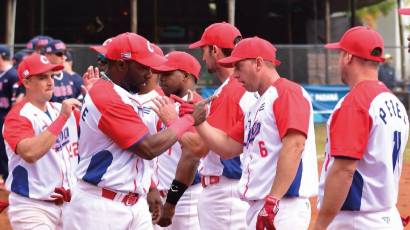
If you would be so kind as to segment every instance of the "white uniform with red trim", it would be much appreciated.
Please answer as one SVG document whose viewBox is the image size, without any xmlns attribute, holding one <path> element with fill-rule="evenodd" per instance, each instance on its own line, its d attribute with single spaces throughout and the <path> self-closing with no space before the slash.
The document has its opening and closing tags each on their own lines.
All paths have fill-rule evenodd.
<svg viewBox="0 0 410 230">
<path fill-rule="evenodd" d="M 138 115 L 138 103 L 131 99 L 132 95 L 114 83 L 104 80 L 98 80 L 85 98 L 80 117 L 80 137 L 79 154 L 80 160 L 77 172 L 77 176 L 79 180 L 77 187 L 74 191 L 69 209 L 64 217 L 64 229 L 83 229 L 86 225 L 88 229 L 152 229 L 151 216 L 149 212 L 146 197 L 151 181 L 149 163 L 137 155 L 126 150 L 143 139 L 149 132 Z M 140 197 L 135 204 L 136 196 Z"/>
<path fill-rule="evenodd" d="M 318 185 L 318 177 L 312 105 L 308 93 L 300 86 L 283 78 L 279 78 L 273 85 L 268 88 L 246 115 L 244 120 L 236 125 L 229 133 L 232 138 L 244 144 L 243 162 L 243 172 L 239 184 L 239 191 L 241 198 L 249 202 L 251 206 L 247 214 L 248 229 L 254 229 L 257 215 L 264 203 L 264 199 L 270 192 L 275 178 L 279 154 L 282 147 L 282 139 L 289 130 L 296 130 L 302 133 L 307 137 L 299 166 L 295 178 L 287 192 L 280 202 L 278 214 L 275 219 L 275 225 L 277 229 L 307 229 L 310 222 L 310 206 L 308 198 L 317 195 Z"/>
<path fill-rule="evenodd" d="M 152 101 L 154 98 L 163 96 L 164 94 L 160 88 L 152 90 L 151 91 L 145 94 L 134 94 L 133 96 L 135 99 L 140 105 L 138 111 L 138 113 L 140 117 L 144 123 L 148 128 L 149 132 L 152 134 L 157 133 L 157 127 L 160 120 L 155 111 L 150 108 L 154 105 Z"/>
<path fill-rule="evenodd" d="M 198 172 L 192 185 L 190 185 L 178 202 L 175 208 L 175 213 L 170 226 L 163 228 L 156 225 L 156 229 L 179 230 L 179 229 L 192 230 L 200 229 L 198 215 L 198 207 L 197 209 L 199 195 L 202 190 L 200 183 L 199 175 Z M 171 184 L 175 177 L 178 163 L 182 155 L 181 145 L 177 142 L 165 153 L 159 156 L 155 159 L 154 172 L 155 178 L 157 178 L 156 184 L 158 189 L 162 193 L 164 202 L 165 202 L 166 194 L 171 185 Z M 200 99 L 198 94 L 194 94 L 194 100 L 196 101 Z M 188 94 L 181 99 L 188 100 Z M 175 102 L 178 111 L 180 104 Z M 162 129 L 166 128 L 162 124 Z"/>
<path fill-rule="evenodd" d="M 329 227 L 329 229 L 403 229 L 400 216 L 396 207 L 399 183 L 403 161 L 403 154 L 408 139 L 409 123 L 405 107 L 387 88 L 384 84 L 378 81 L 361 81 L 343 98 L 339 101 L 327 123 L 328 140 L 326 144 L 326 152 L 325 161 L 321 173 L 319 199 L 318 207 L 320 207 L 324 194 L 324 184 L 335 157 L 346 157 L 358 160 L 357 168 L 347 197 L 343 204 L 342 208 Z"/>
<path fill-rule="evenodd" d="M 55 187 L 62 187 L 69 189 L 76 184 L 75 172 L 78 162 L 78 132 L 76 119 L 74 115 L 70 116 L 63 128 L 54 146 L 42 157 L 34 163 L 28 163 L 15 152 L 18 143 L 24 139 L 33 137 L 40 134 L 59 116 L 62 104 L 46 102 L 47 112 L 42 111 L 26 100 L 24 100 L 14 106 L 7 116 L 5 122 L 3 129 L 3 133 L 5 140 L 6 149 L 9 161 L 8 166 L 10 170 L 10 174 L 6 182 L 7 189 L 11 192 L 10 196 L 9 219 L 11 224 L 14 229 L 32 229 L 41 226 L 45 229 L 54 229 L 61 225 L 62 211 L 62 206 L 58 206 L 51 202 Z"/>
<path fill-rule="evenodd" d="M 200 195 L 198 206 L 198 212 L 201 229 L 233 229 L 231 230 L 245 229 L 246 225 L 245 215 L 246 211 L 250 206 L 241 200 L 237 191 L 237 185 L 242 173 L 241 162 L 240 156 L 227 160 L 222 160 L 218 154 L 211 151 L 201 161 L 200 170 L 201 178 L 204 188 Z M 243 119 L 244 114 L 258 98 L 257 94 L 246 92 L 243 86 L 234 77 L 230 77 L 215 91 L 214 95 L 219 95 L 211 103 L 207 122 L 214 127 L 227 133 L 238 121 Z"/>
</svg>

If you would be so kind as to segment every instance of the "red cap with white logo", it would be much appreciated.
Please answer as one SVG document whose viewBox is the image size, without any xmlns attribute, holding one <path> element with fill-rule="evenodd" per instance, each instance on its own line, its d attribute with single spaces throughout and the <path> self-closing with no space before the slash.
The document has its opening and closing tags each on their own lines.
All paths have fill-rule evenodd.
<svg viewBox="0 0 410 230">
<path fill-rule="evenodd" d="M 190 49 L 196 48 L 208 45 L 215 45 L 221 48 L 234 48 L 237 39 L 241 37 L 241 33 L 236 27 L 231 24 L 224 22 L 220 23 L 216 23 L 212 24 L 205 29 L 200 40 L 196 42 L 189 45 Z"/>
<path fill-rule="evenodd" d="M 132 60 L 149 67 L 152 67 L 160 65 L 166 61 L 166 59 L 160 55 L 155 52 L 155 49 L 149 41 L 143 37 L 134 33 L 128 33 L 128 32 L 115 36 L 110 42 L 106 44 L 106 51 L 105 58 L 112 60 Z"/>
<path fill-rule="evenodd" d="M 64 67 L 63 65 L 51 64 L 48 59 L 44 56 L 36 53 L 33 53 L 22 60 L 18 67 L 18 75 L 20 80 L 31 77 L 32 76 L 42 74 L 51 71 L 58 71 L 63 69 Z"/>
</svg>

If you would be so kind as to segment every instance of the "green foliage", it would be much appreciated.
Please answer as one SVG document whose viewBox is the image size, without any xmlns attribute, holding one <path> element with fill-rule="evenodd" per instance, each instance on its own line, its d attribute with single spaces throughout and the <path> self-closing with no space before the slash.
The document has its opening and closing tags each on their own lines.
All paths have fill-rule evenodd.
<svg viewBox="0 0 410 230">
<path fill-rule="evenodd" d="M 356 16 L 361 19 L 361 21 L 369 26 L 369 27 L 374 28 L 376 27 L 376 19 L 382 15 L 384 16 L 386 15 L 393 9 L 397 6 L 397 4 L 396 0 L 386 0 L 379 3 L 361 8 L 356 11 Z M 405 0 L 408 1 L 410 0 Z"/>
</svg>

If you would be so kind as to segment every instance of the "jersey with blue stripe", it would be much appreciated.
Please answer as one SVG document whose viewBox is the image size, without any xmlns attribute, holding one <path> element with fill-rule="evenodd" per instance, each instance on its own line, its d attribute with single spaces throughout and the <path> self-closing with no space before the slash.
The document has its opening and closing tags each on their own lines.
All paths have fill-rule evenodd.
<svg viewBox="0 0 410 230">
<path fill-rule="evenodd" d="M 233 77 L 229 77 L 215 92 L 214 95 L 218 95 L 211 103 L 207 122 L 214 127 L 226 132 L 236 124 L 239 120 L 243 119 L 245 113 L 257 100 L 257 94 L 247 92 L 239 81 Z M 210 150 L 209 152 L 205 157 L 201 159 L 200 170 L 200 174 L 204 176 L 224 176 L 231 179 L 240 179 L 242 172 L 240 156 L 227 160 L 222 160 L 218 154 Z"/>
<path fill-rule="evenodd" d="M 276 174 L 278 160 L 282 147 L 282 140 L 287 134 L 289 130 L 295 130 L 306 136 L 305 146 L 303 150 L 296 175 L 285 196 L 286 197 L 303 197 L 308 198 L 317 195 L 318 185 L 317 159 L 316 154 L 314 126 L 313 125 L 313 111 L 311 102 L 308 93 L 300 86 L 284 78 L 278 78 L 264 93 L 246 114 L 244 119 L 237 123 L 234 128 L 229 131 L 228 135 L 244 145 L 243 160 L 243 173 L 238 185 L 240 195 L 242 199 L 249 201 L 258 200 L 262 200 L 270 193 Z"/>
<path fill-rule="evenodd" d="M 110 81 L 100 79 L 93 86 L 85 97 L 80 118 L 80 131 L 79 154 L 80 160 L 77 172 L 77 178 L 93 185 L 115 191 L 127 193 L 130 192 L 137 193 L 142 195 L 148 192 L 151 181 L 151 171 L 149 163 L 136 154 L 127 150 L 133 145 L 138 143 L 144 139 L 149 133 L 148 129 L 141 119 L 138 113 L 139 104 L 134 101 L 132 95 L 124 89 Z"/>
<path fill-rule="evenodd" d="M 392 94 L 388 88 L 381 82 L 376 80 L 367 80 L 359 83 L 343 98 L 337 104 L 327 123 L 327 141 L 325 149 L 325 160 L 321 171 L 318 206 L 320 207 L 325 193 L 325 181 L 334 162 L 338 157 L 353 159 L 357 160 L 357 166 L 347 197 L 342 206 L 341 211 L 348 211 L 375 212 L 395 208 L 397 202 L 399 182 L 403 164 L 403 155 L 408 138 L 409 126 L 408 116 L 405 108 L 398 98 Z"/>
</svg>

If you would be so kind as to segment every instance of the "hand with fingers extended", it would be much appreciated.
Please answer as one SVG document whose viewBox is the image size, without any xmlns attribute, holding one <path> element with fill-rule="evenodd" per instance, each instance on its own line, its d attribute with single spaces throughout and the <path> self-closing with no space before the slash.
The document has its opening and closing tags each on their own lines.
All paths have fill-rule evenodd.
<svg viewBox="0 0 410 230">
<path fill-rule="evenodd" d="M 166 227 L 172 224 L 172 219 L 175 213 L 175 205 L 169 204 L 171 203 L 166 202 L 163 207 L 162 212 L 161 218 L 160 219 L 157 224 L 162 227 Z"/>
<path fill-rule="evenodd" d="M 176 110 L 175 105 L 168 97 L 164 96 L 162 97 L 158 97 L 153 99 L 154 106 L 152 108 L 157 114 L 163 123 L 168 127 L 176 120 L 178 119 L 178 114 Z"/>
<path fill-rule="evenodd" d="M 89 66 L 87 69 L 87 70 L 83 75 L 83 85 L 81 86 L 82 92 L 84 95 L 88 93 L 88 92 L 92 87 L 97 80 L 100 79 L 100 73 L 98 67 Z"/>
<path fill-rule="evenodd" d="M 181 117 L 185 115 L 186 114 L 192 114 L 192 113 L 194 110 L 194 104 L 200 101 L 202 99 L 199 97 L 194 97 L 194 93 L 190 90 L 188 90 L 188 97 L 186 101 L 179 97 L 175 95 L 172 95 L 169 97 L 180 104 L 179 111 L 179 116 Z"/>
<path fill-rule="evenodd" d="M 62 102 L 62 106 L 61 108 L 60 115 L 66 116 L 64 117 L 68 118 L 70 116 L 72 111 L 76 109 L 80 109 L 82 104 L 81 103 L 81 102 L 76 99 L 72 98 L 68 99 L 67 99 Z"/>
<path fill-rule="evenodd" d="M 157 224 L 162 215 L 162 203 L 159 191 L 155 188 L 151 188 L 153 189 L 150 189 L 147 195 L 147 202 L 149 206 L 149 210 L 151 213 L 152 218 L 152 222 L 153 224 Z"/>
<path fill-rule="evenodd" d="M 198 126 L 199 125 L 205 121 L 207 116 L 208 105 L 215 97 L 216 96 L 212 96 L 208 98 L 200 101 L 194 104 L 194 109 L 191 115 L 193 116 L 194 120 L 194 126 Z"/>
<path fill-rule="evenodd" d="M 279 200 L 270 195 L 269 195 L 265 197 L 265 202 L 263 207 L 259 212 L 257 217 L 256 230 L 264 230 L 265 228 L 268 230 L 275 230 L 274 221 L 278 211 L 279 211 Z"/>
</svg>

